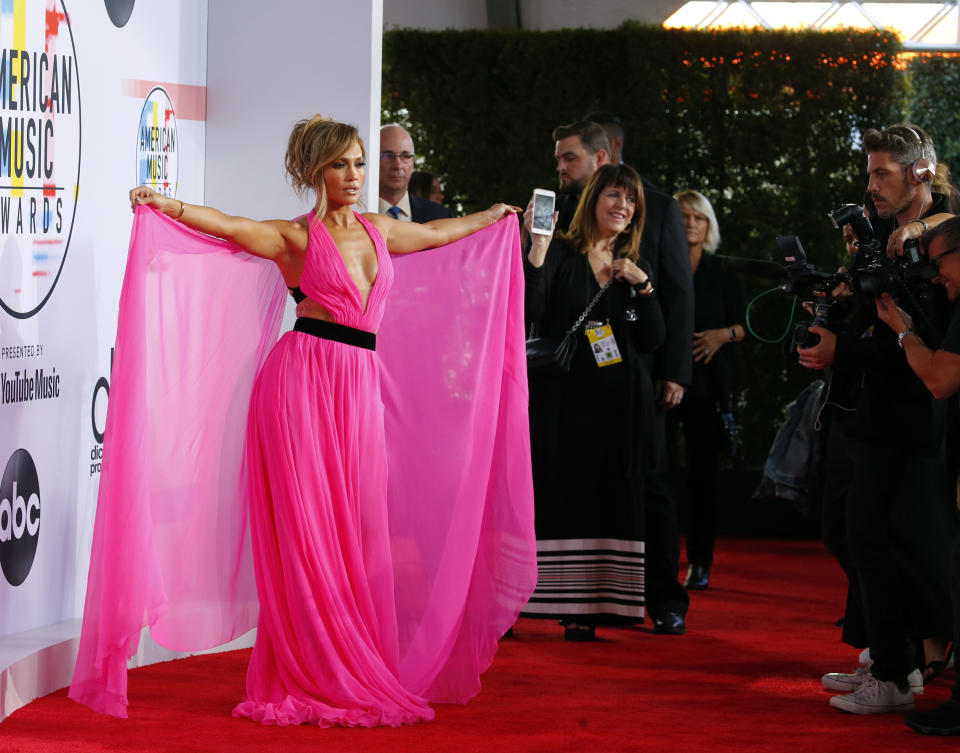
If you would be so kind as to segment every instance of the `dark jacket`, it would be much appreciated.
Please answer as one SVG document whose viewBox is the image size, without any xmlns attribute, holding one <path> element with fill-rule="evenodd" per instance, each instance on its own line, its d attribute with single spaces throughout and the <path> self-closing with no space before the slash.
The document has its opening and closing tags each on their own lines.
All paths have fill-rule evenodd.
<svg viewBox="0 0 960 753">
<path fill-rule="evenodd" d="M 855 412 L 846 418 L 847 434 L 869 445 L 898 448 L 906 454 L 936 455 L 943 437 L 946 404 L 933 398 L 920 379 L 911 370 L 895 334 L 877 318 L 874 303 L 871 298 L 854 310 L 859 316 L 858 326 L 837 333 L 833 369 L 840 387 L 830 399 L 854 404 Z M 939 344 L 949 317 L 949 307 L 943 287 L 933 286 L 927 299 L 922 302 L 901 298 L 899 303 L 913 318 L 918 332 L 926 342 Z M 878 241 L 884 249 L 888 238 L 896 226 L 896 221 L 877 219 L 871 221 Z M 935 194 L 935 202 L 923 216 L 946 211 L 942 196 Z M 915 309 L 918 302 L 923 311 Z"/>
<path fill-rule="evenodd" d="M 441 204 L 420 198 L 412 194 L 408 194 L 410 204 L 412 221 L 419 223 L 425 223 L 437 219 L 450 218 L 454 216 L 453 211 L 447 207 Z"/>
<path fill-rule="evenodd" d="M 728 328 L 735 324 L 744 326 L 746 304 L 742 285 L 737 273 L 724 267 L 720 259 L 710 253 L 704 253 L 694 279 L 696 305 L 695 310 L 695 331 Z M 687 396 L 720 400 L 729 400 L 734 388 L 734 359 L 732 347 L 728 345 L 719 349 L 707 364 L 702 361 L 693 363 L 693 381 L 687 392 Z"/>
<path fill-rule="evenodd" d="M 647 180 L 643 178 L 646 218 L 641 238 L 640 255 L 648 264 L 662 312 L 666 328 L 666 339 L 656 353 L 651 371 L 654 380 L 665 380 L 687 385 L 692 382 L 692 337 L 694 318 L 693 280 L 685 231 L 679 204 L 671 197 L 660 192 Z M 557 198 L 557 231 L 568 231 L 580 195 L 560 194 Z"/>
</svg>

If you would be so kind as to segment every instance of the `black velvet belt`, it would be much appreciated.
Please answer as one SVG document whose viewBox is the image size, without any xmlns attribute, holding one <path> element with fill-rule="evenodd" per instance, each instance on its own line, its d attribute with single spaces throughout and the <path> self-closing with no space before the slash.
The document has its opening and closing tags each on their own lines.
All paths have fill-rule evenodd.
<svg viewBox="0 0 960 753">
<path fill-rule="evenodd" d="M 317 337 L 371 350 L 376 350 L 376 333 L 358 329 L 332 322 L 308 317 L 300 317 L 295 320 L 294 331 L 306 333 Z"/>
</svg>

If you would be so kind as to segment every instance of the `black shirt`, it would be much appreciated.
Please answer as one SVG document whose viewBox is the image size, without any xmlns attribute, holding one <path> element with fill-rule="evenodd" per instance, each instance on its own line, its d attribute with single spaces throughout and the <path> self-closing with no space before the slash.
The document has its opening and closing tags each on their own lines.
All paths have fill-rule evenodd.
<svg viewBox="0 0 960 753">
<path fill-rule="evenodd" d="M 724 268 L 720 259 L 710 254 L 704 253 L 694 277 L 695 310 L 694 331 L 699 332 L 710 329 L 726 329 L 735 324 L 743 325 L 745 318 L 745 299 L 740 279 L 735 272 Z M 727 345 L 718 350 L 708 364 L 693 362 L 693 380 L 688 392 L 691 396 L 718 399 L 728 399 L 734 388 L 733 352 Z"/>
<path fill-rule="evenodd" d="M 654 380 L 666 380 L 685 385 L 692 383 L 691 360 L 694 304 L 688 247 L 679 204 L 671 197 L 658 191 L 650 182 L 642 177 L 646 216 L 639 249 L 640 257 L 648 263 L 647 270 L 655 287 L 666 328 L 666 339 L 652 358 L 651 368 Z M 556 228 L 558 232 L 568 230 L 579 201 L 580 193 L 562 193 L 557 196 L 556 209 L 559 214 Z"/>
<path fill-rule="evenodd" d="M 953 307 L 951 319 L 941 344 L 941 348 L 945 351 L 955 354 L 960 355 L 960 301 L 957 301 Z"/>
</svg>

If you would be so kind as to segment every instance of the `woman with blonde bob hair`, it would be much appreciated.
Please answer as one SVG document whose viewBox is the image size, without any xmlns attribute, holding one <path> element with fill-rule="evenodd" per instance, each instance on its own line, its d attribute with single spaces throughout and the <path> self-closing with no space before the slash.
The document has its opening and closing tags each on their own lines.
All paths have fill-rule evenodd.
<svg viewBox="0 0 960 753">
<path fill-rule="evenodd" d="M 355 127 L 319 115 L 296 123 L 290 136 L 285 165 L 296 192 L 313 191 L 317 197 L 311 213 L 292 219 L 257 221 L 165 196 L 141 185 L 128 193 L 132 207 L 150 207 L 193 230 L 231 242 L 241 250 L 274 263 L 299 304 L 297 323 L 272 348 L 257 373 L 247 415 L 245 447 L 246 488 L 259 610 L 258 632 L 247 672 L 246 696 L 233 713 L 266 724 L 301 724 L 357 726 L 400 725 L 434 717 L 424 696 L 433 691 L 427 680 L 416 686 L 401 675 L 397 632 L 412 629 L 408 623 L 398 627 L 387 506 L 387 452 L 376 340 L 393 278 L 392 256 L 452 243 L 519 210 L 503 204 L 460 218 L 441 219 L 425 224 L 399 222 L 377 213 L 357 213 L 366 167 L 365 148 Z M 443 675 L 445 692 L 454 693 L 455 679 Z M 164 219 L 161 227 L 184 234 Z"/>
<path fill-rule="evenodd" d="M 695 190 L 689 189 L 676 193 L 674 197 L 682 207 L 686 207 L 696 213 L 700 214 L 705 220 L 705 233 L 701 244 L 703 252 L 714 253 L 719 248 L 721 240 L 718 222 L 712 204 L 703 194 Z M 685 225 L 688 222 L 685 216 Z"/>
<path fill-rule="evenodd" d="M 575 642 L 594 639 L 596 625 L 641 623 L 644 616 L 643 567 L 643 471 L 650 452 L 654 410 L 653 388 L 645 355 L 658 347 L 664 338 L 664 324 L 646 263 L 639 257 L 640 235 L 644 224 L 645 205 L 640 177 L 630 166 L 606 165 L 596 171 L 585 188 L 568 232 L 551 241 L 549 236 L 534 234 L 525 264 L 527 318 L 543 337 L 559 337 L 575 327 L 576 345 L 569 373 L 553 375 L 530 374 L 530 416 L 539 576 L 536 591 L 524 611 L 527 616 L 559 619 L 565 626 L 564 638 Z"/>
<path fill-rule="evenodd" d="M 717 532 L 719 461 L 725 445 L 729 445 L 735 426 L 731 407 L 734 385 L 733 360 L 730 345 L 745 339 L 745 302 L 741 283 L 736 273 L 724 268 L 720 259 L 712 255 L 720 245 L 720 232 L 712 205 L 701 192 L 686 189 L 674 196 L 681 208 L 694 278 L 695 307 L 692 382 L 679 406 L 668 414 L 671 427 L 682 422 L 687 453 L 690 514 L 686 543 L 688 570 L 684 585 L 689 590 L 702 590 L 708 588 Z"/>
</svg>

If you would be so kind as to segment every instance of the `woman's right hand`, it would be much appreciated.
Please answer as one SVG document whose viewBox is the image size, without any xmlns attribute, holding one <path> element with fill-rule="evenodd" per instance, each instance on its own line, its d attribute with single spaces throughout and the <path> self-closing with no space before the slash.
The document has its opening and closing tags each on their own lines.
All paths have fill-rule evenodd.
<svg viewBox="0 0 960 753">
<path fill-rule="evenodd" d="M 132 210 L 135 210 L 138 205 L 143 205 L 152 206 L 165 213 L 165 208 L 169 208 L 171 203 L 179 206 L 179 201 L 166 197 L 150 188 L 146 186 L 139 186 L 130 190 L 129 195 Z"/>
</svg>

